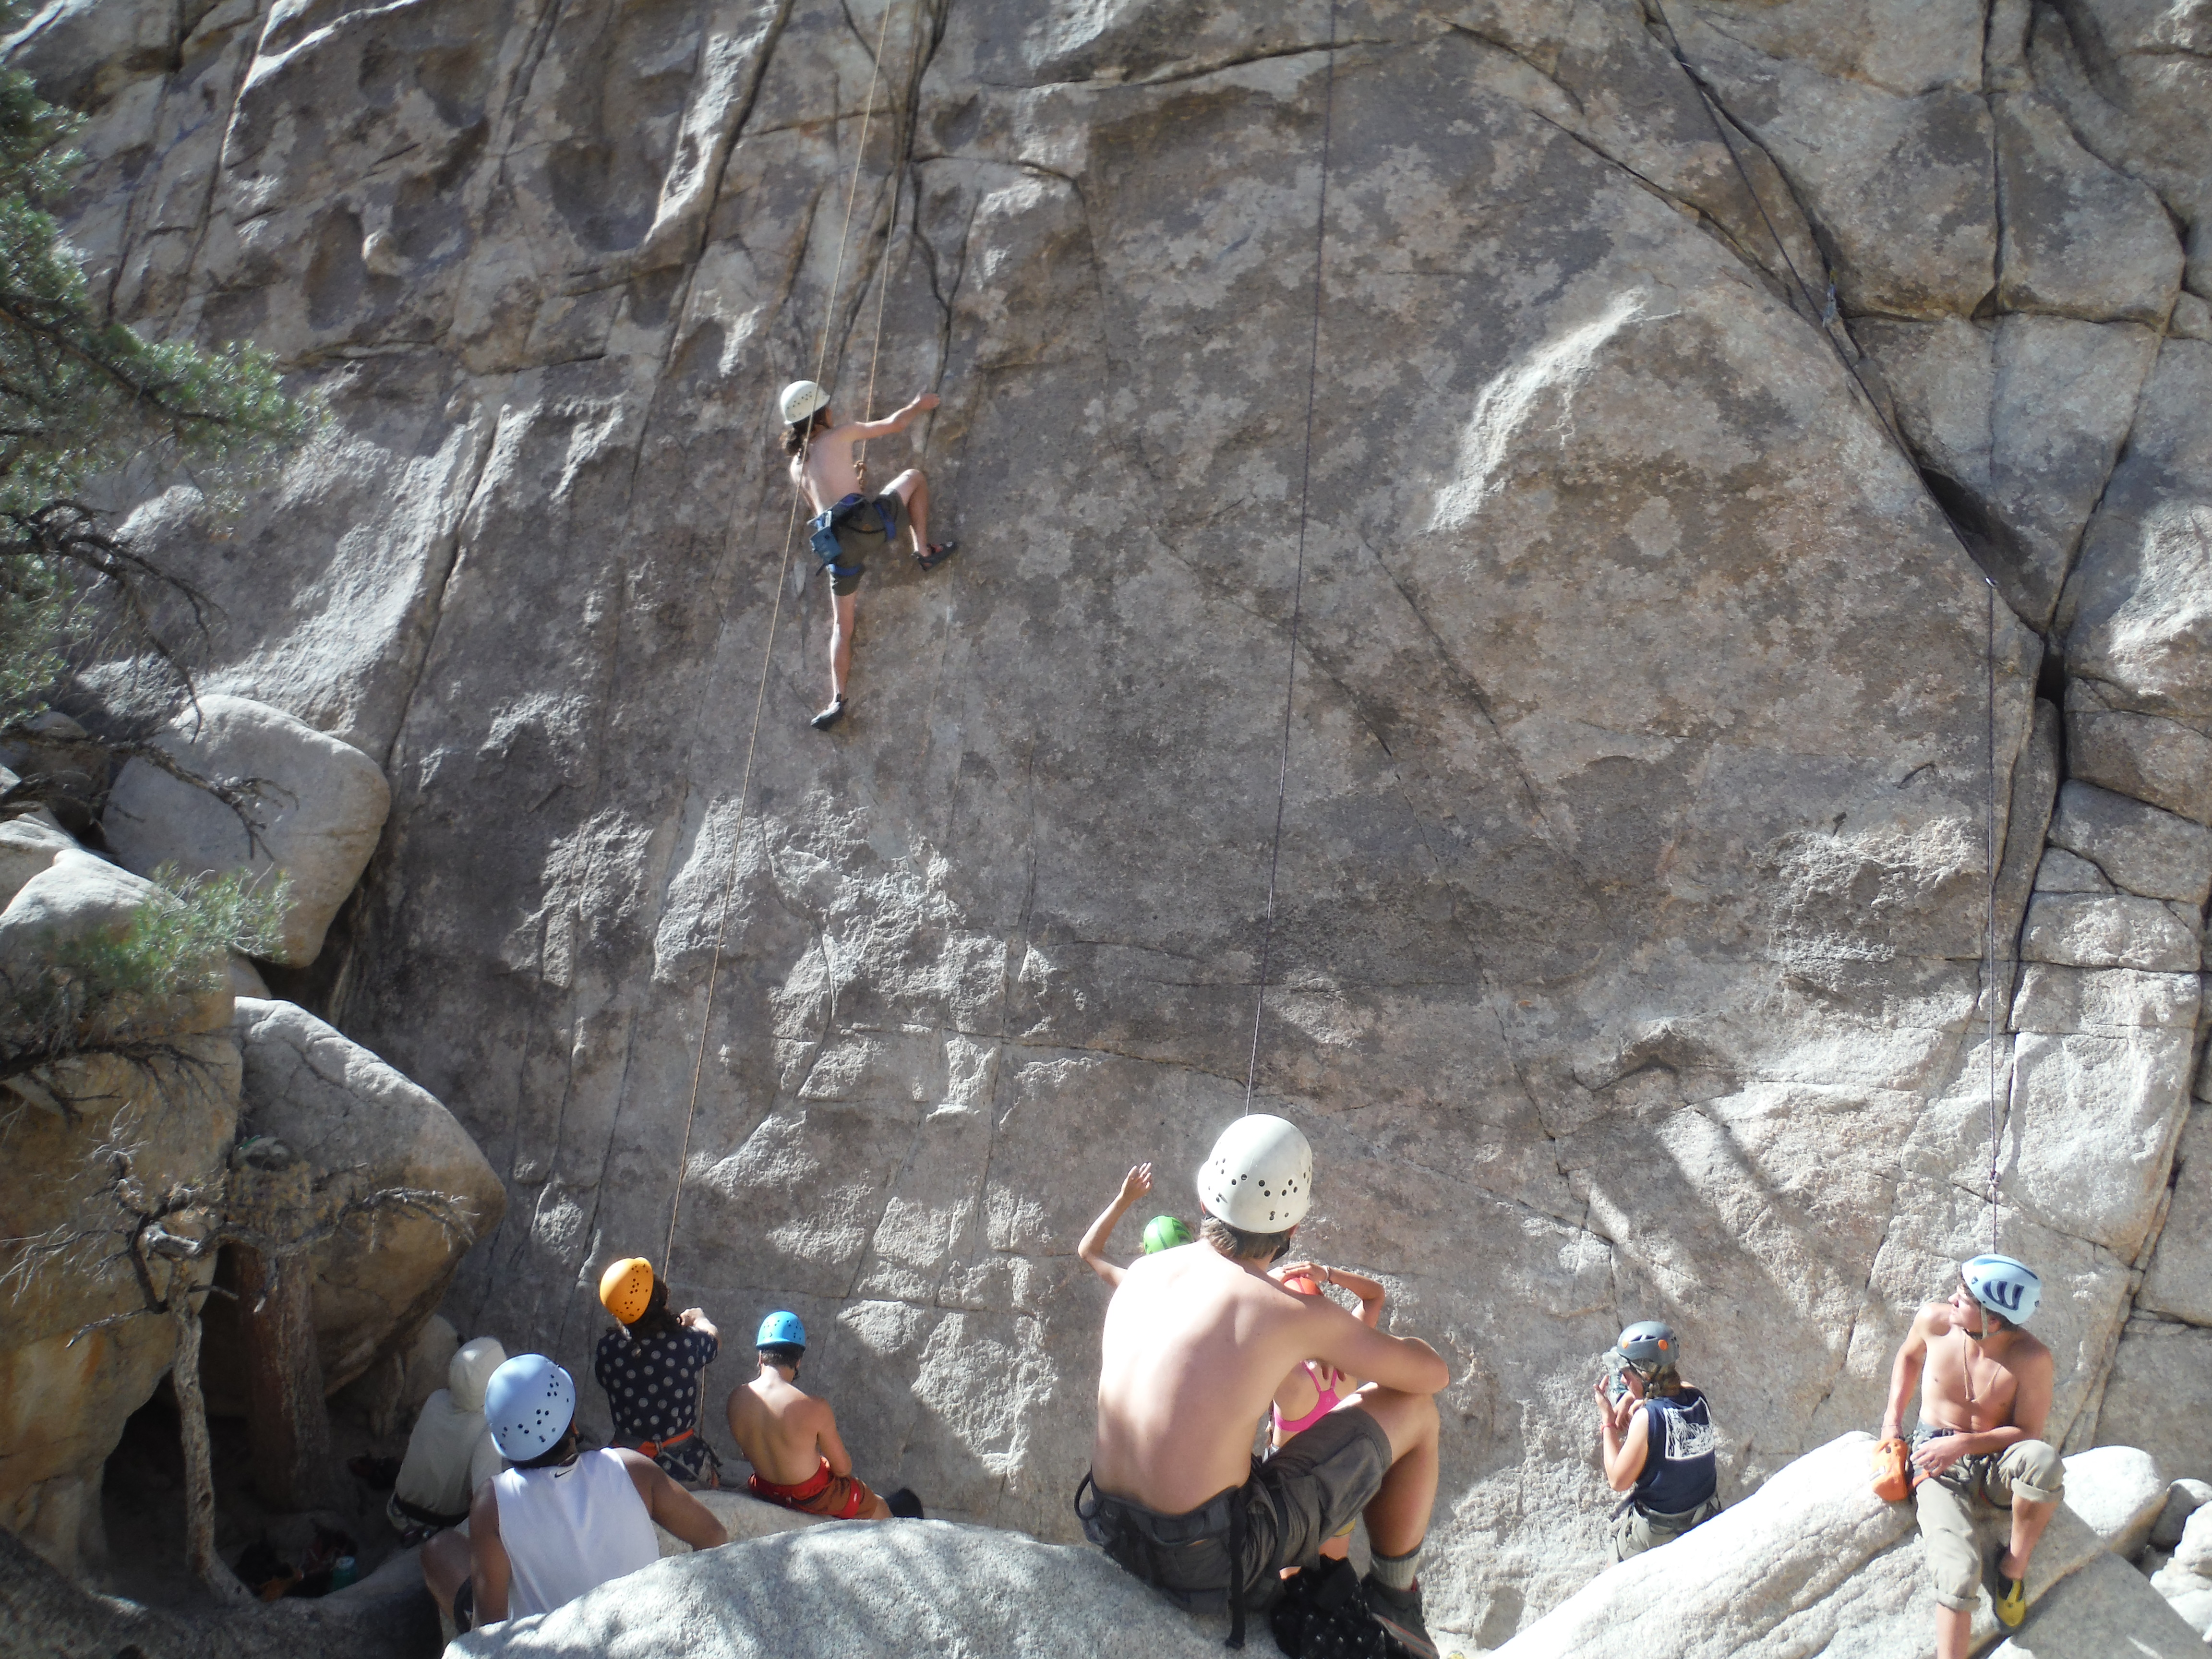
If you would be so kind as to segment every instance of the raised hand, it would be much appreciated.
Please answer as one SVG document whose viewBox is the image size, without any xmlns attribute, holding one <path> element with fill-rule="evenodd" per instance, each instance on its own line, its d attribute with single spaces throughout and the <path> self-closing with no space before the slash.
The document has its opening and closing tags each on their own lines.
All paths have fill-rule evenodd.
<svg viewBox="0 0 2212 1659">
<path fill-rule="evenodd" d="M 1149 1194 L 1152 1187 L 1152 1164 L 1148 1162 L 1131 1169 L 1121 1184 L 1118 1201 L 1125 1208 L 1133 1205 Z"/>
</svg>

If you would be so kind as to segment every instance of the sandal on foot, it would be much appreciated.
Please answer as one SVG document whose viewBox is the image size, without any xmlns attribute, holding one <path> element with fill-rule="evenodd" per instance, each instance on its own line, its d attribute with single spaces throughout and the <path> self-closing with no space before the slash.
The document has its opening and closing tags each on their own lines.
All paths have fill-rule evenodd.
<svg viewBox="0 0 2212 1659">
<path fill-rule="evenodd" d="M 831 703 L 811 718 L 810 724 L 814 730 L 822 731 L 829 729 L 842 718 L 848 708 L 847 698 L 841 696 L 833 700 Z"/>
<path fill-rule="evenodd" d="M 957 550 L 959 544 L 956 540 L 940 544 L 931 544 L 927 552 L 914 556 L 920 568 L 926 573 L 932 571 L 949 559 Z"/>
</svg>

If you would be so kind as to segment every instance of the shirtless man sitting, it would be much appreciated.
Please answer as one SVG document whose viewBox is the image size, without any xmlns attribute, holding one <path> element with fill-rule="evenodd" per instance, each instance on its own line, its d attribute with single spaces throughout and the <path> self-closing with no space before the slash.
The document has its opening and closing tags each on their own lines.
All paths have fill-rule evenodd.
<svg viewBox="0 0 2212 1659">
<path fill-rule="evenodd" d="M 779 407 L 785 427 L 782 441 L 793 479 L 814 512 L 815 545 L 830 578 L 832 613 L 830 652 L 833 699 L 810 723 L 817 729 L 828 729 L 844 714 L 857 593 L 864 566 L 838 549 L 841 533 L 882 537 L 886 553 L 903 536 L 911 534 L 913 555 L 923 572 L 933 570 L 956 550 L 957 543 L 933 544 L 927 541 L 928 488 L 924 472 L 912 467 L 898 473 L 880 494 L 864 495 L 862 470 L 854 455 L 854 445 L 900 433 L 941 400 L 927 392 L 883 420 L 839 424 L 830 405 L 829 393 L 815 382 L 802 380 L 783 389 Z"/>
<path fill-rule="evenodd" d="M 1322 1546 L 1352 1516 L 1364 1515 L 1375 1560 L 1364 1585 L 1369 1612 L 1406 1653 L 1436 1659 L 1424 1625 L 1418 1570 L 1437 1481 L 1438 1412 L 1431 1396 L 1451 1380 L 1445 1363 L 1424 1342 L 1379 1334 L 1326 1297 L 1297 1295 L 1267 1276 L 1310 1206 L 1312 1152 L 1300 1131 L 1282 1118 L 1255 1114 L 1224 1130 L 1198 1178 L 1204 1243 L 1143 1257 L 1127 1269 L 1106 1312 L 1089 1497 L 1077 1501 L 1087 1536 L 1121 1566 L 1193 1611 L 1231 1607 L 1233 1644 L 1241 1644 L 1245 1611 L 1264 1607 L 1282 1589 L 1281 1567 L 1316 1565 Z M 1288 1373 L 1309 1359 L 1371 1380 L 1256 1468 L 1251 1458 L 1253 1428 Z"/>
<path fill-rule="evenodd" d="M 806 1341 L 804 1326 L 794 1314 L 779 1310 L 764 1318 L 757 1334 L 759 1375 L 732 1391 L 726 1407 L 730 1431 L 754 1470 L 748 1487 L 757 1498 L 808 1514 L 839 1519 L 921 1518 L 921 1507 L 911 1491 L 902 1487 L 886 1501 L 854 1476 L 829 1403 L 797 1389 L 795 1379 Z"/>
<path fill-rule="evenodd" d="M 1996 1615 L 2008 1628 L 2021 1625 L 2027 1611 L 2024 1582 L 2032 1553 L 2063 1492 L 2060 1453 L 2040 1438 L 2052 1401 L 2054 1364 L 2050 1351 L 2022 1328 L 2040 1300 L 2040 1282 L 2034 1272 L 2009 1256 L 1987 1255 L 1964 1262 L 1950 1298 L 1923 1306 L 1894 1361 L 1882 1438 L 1897 1439 L 1916 1383 L 1922 1389 L 1921 1423 L 1912 1437 L 1916 1505 L 1937 1601 L 1936 1659 L 1963 1659 L 1970 1652 L 1972 1614 L 1983 1576 L 1974 1524 L 2010 1507 L 2009 1541 L 1996 1558 Z"/>
</svg>

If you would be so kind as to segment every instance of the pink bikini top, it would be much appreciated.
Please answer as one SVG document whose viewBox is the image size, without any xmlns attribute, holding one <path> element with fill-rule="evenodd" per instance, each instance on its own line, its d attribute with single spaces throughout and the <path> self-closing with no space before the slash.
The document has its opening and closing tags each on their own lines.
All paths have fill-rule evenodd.
<svg viewBox="0 0 2212 1659">
<path fill-rule="evenodd" d="M 1331 1367 L 1325 1383 L 1314 1361 L 1301 1362 L 1317 1390 L 1318 1400 L 1310 1411 L 1294 1420 L 1285 1420 L 1278 1407 L 1271 1406 L 1274 1431 L 1279 1437 L 1286 1438 L 1310 1427 L 1340 1403 L 1341 1396 L 1337 1387 L 1343 1380 L 1342 1373 Z"/>
</svg>

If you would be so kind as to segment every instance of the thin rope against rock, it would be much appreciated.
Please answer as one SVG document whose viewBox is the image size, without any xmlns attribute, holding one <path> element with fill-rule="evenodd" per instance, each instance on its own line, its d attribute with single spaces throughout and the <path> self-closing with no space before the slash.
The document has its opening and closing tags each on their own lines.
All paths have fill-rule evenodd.
<svg viewBox="0 0 2212 1659">
<path fill-rule="evenodd" d="M 1245 1113 L 1250 1112 L 1255 1081 L 1278 890 L 1280 845 L 1285 817 L 1297 653 L 1302 617 L 1303 574 L 1309 523 L 1309 496 L 1323 292 L 1327 192 L 1333 133 L 1334 55 L 1337 31 L 1337 0 L 1331 0 L 1318 201 L 1309 379 L 1306 399 L 1296 568 L 1279 765 L 1278 795 L 1269 859 L 1267 902 L 1244 1100 Z"/>
<path fill-rule="evenodd" d="M 1996 586 L 1984 572 L 1986 605 L 1985 652 L 1987 790 L 1985 799 L 1985 861 L 1987 874 L 1985 945 L 1986 1019 L 1985 1063 L 1990 1133 L 1988 1201 L 1991 1253 L 1998 1250 L 2001 1169 L 1997 1053 L 1999 990 L 1996 977 L 1996 898 L 1998 878 L 1995 807 L 1996 787 Z"/>
<path fill-rule="evenodd" d="M 745 808 L 792 550 L 802 496 L 795 482 L 769 631 L 765 643 L 732 828 L 729 867 L 719 908 L 709 972 L 661 1267 L 661 1279 L 668 1279 L 715 998 L 728 917 L 738 878 Z M 819 345 L 815 375 L 817 385 L 825 363 L 859 180 L 873 113 L 883 50 L 894 4 L 887 3 L 879 31 Z M 734 502 L 726 540 L 726 550 L 737 532 L 738 509 Z M 800 459 L 803 466 L 808 449 L 803 442 Z"/>
</svg>

